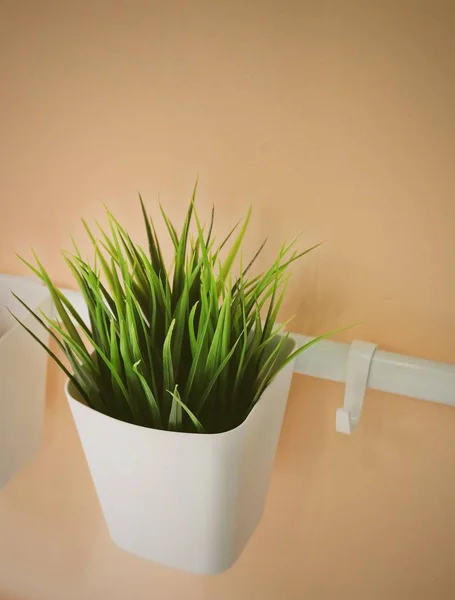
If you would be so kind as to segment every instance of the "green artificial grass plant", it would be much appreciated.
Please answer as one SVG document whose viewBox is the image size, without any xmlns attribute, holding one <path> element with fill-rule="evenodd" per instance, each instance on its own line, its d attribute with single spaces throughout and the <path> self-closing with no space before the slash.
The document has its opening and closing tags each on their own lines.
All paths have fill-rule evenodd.
<svg viewBox="0 0 455 600">
<path fill-rule="evenodd" d="M 73 305 L 54 284 L 35 254 L 36 267 L 21 258 L 44 283 L 50 292 L 58 316 L 55 320 L 34 312 L 18 297 L 19 302 L 46 328 L 68 360 L 69 368 L 27 328 L 29 332 L 46 350 L 69 377 L 85 402 L 95 410 L 125 422 L 152 428 L 186 432 L 215 433 L 230 430 L 243 422 L 275 375 L 298 354 L 325 336 L 318 337 L 290 354 L 282 326 L 276 326 L 276 319 L 285 291 L 289 265 L 312 249 L 299 253 L 294 250 L 295 242 L 283 245 L 271 267 L 260 275 L 249 276 L 250 268 L 263 246 L 246 266 L 242 265 L 241 246 L 250 218 L 251 208 L 242 224 L 238 224 L 221 243 L 216 243 L 213 233 L 214 210 L 207 227 L 202 226 L 198 217 L 193 194 L 180 235 L 162 208 L 162 215 L 173 246 L 173 266 L 167 269 L 153 222 L 140 199 L 148 241 L 148 251 L 137 245 L 108 210 L 108 230 L 99 226 L 99 239 L 83 221 L 94 248 L 93 266 L 83 259 L 76 245 L 73 253 L 64 252 L 64 257 L 82 293 L 88 308 L 90 324 L 84 323 Z M 230 275 L 236 261 L 240 262 L 237 276 Z"/>
</svg>

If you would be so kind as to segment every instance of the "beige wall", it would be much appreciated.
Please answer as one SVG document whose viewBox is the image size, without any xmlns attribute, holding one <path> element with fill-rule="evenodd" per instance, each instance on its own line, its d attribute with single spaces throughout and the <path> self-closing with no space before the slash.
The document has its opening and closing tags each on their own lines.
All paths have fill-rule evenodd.
<svg viewBox="0 0 455 600">
<path fill-rule="evenodd" d="M 0 170 L 0 271 L 25 272 L 11 250 L 27 253 L 33 245 L 59 283 L 72 283 L 58 254 L 73 233 L 85 245 L 78 218 L 99 218 L 102 200 L 143 240 L 136 194 L 140 189 L 155 215 L 157 195 L 175 218 L 180 219 L 197 174 L 200 180 L 199 204 L 204 213 L 214 201 L 222 230 L 242 216 L 251 201 L 255 211 L 247 248 L 252 251 L 265 235 L 270 239 L 261 264 L 271 259 L 278 244 L 305 229 L 303 246 L 325 239 L 325 245 L 296 268 L 284 315 L 297 314 L 291 329 L 312 334 L 361 319 L 363 325 L 343 335 L 377 342 L 382 348 L 452 362 L 455 355 L 455 171 L 452 166 L 455 149 L 455 5 L 448 0 L 372 1 L 296 1 L 66 2 L 0 1 L 1 121 Z M 241 559 L 231 571 L 217 578 L 199 578 L 170 571 L 126 555 L 109 542 L 74 429 L 61 393 L 61 378 L 54 375 L 50 382 L 44 446 L 38 459 L 0 495 L 0 597 L 11 600 L 204 599 L 273 600 L 454 599 L 455 410 L 369 392 L 360 429 L 352 440 L 334 434 L 334 410 L 342 401 L 342 386 L 295 377 L 265 518 Z"/>
</svg>

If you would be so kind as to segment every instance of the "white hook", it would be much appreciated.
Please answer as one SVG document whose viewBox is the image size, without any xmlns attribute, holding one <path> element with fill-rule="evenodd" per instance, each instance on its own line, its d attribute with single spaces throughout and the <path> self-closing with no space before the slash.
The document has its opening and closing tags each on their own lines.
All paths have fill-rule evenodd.
<svg viewBox="0 0 455 600">
<path fill-rule="evenodd" d="M 353 433 L 358 424 L 362 409 L 364 397 L 368 382 L 369 373 L 373 357 L 377 346 L 371 343 L 359 341 L 353 341 L 350 348 L 348 358 L 344 404 L 344 408 L 338 408 L 336 412 L 336 431 L 342 433 L 349 435 Z"/>
</svg>

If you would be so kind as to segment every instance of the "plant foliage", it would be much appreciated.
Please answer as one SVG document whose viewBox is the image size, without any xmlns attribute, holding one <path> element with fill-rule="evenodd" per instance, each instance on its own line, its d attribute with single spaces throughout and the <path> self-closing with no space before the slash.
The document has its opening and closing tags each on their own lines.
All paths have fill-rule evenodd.
<svg viewBox="0 0 455 600">
<path fill-rule="evenodd" d="M 84 226 L 93 245 L 95 258 L 92 266 L 83 259 L 76 245 L 73 253 L 64 252 L 64 257 L 82 293 L 88 308 L 90 324 L 84 323 L 73 305 L 54 284 L 37 256 L 35 266 L 21 258 L 49 289 L 58 316 L 55 320 L 34 312 L 18 297 L 19 302 L 46 328 L 68 360 L 68 369 L 49 348 L 41 344 L 70 378 L 84 400 L 93 409 L 120 420 L 152 428 L 189 432 L 212 433 L 227 431 L 242 423 L 277 373 L 298 354 L 325 336 L 317 338 L 293 352 L 289 351 L 283 325 L 277 327 L 276 320 L 285 291 L 289 265 L 312 249 L 297 253 L 294 243 L 283 245 L 271 267 L 261 275 L 249 276 L 250 268 L 263 246 L 247 266 L 242 267 L 241 248 L 250 218 L 251 209 L 242 223 L 237 224 L 220 244 L 213 237 L 214 210 L 207 228 L 201 225 L 195 206 L 195 190 L 179 234 L 162 208 L 162 215 L 173 246 L 173 264 L 171 270 L 166 267 L 154 224 L 140 200 L 148 241 L 147 251 L 135 243 L 111 213 L 107 210 L 108 226 L 95 235 L 84 221 Z M 236 278 L 231 273 L 238 261 L 241 267 Z M 28 329 L 29 333 L 40 343 L 39 339 Z"/>
</svg>

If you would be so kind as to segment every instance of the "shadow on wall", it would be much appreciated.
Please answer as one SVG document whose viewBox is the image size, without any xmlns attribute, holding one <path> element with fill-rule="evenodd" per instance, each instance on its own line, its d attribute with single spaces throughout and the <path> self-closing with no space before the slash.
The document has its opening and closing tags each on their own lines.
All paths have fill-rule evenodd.
<svg viewBox="0 0 455 600">
<path fill-rule="evenodd" d="M 341 327 L 349 326 L 352 320 L 345 316 L 348 312 L 348 299 L 343 287 L 339 285 L 337 281 L 321 276 L 322 260 L 318 254 L 323 250 L 318 248 L 302 258 L 302 263 L 295 266 L 289 283 L 287 296 L 283 302 L 282 313 L 285 319 L 293 318 L 288 326 L 289 330 L 296 333 L 302 333 L 308 335 L 319 335 Z M 352 332 L 348 332 L 348 337 L 352 337 Z M 336 338 L 342 341 L 342 335 Z M 358 337 L 358 331 L 353 335 Z"/>
</svg>

